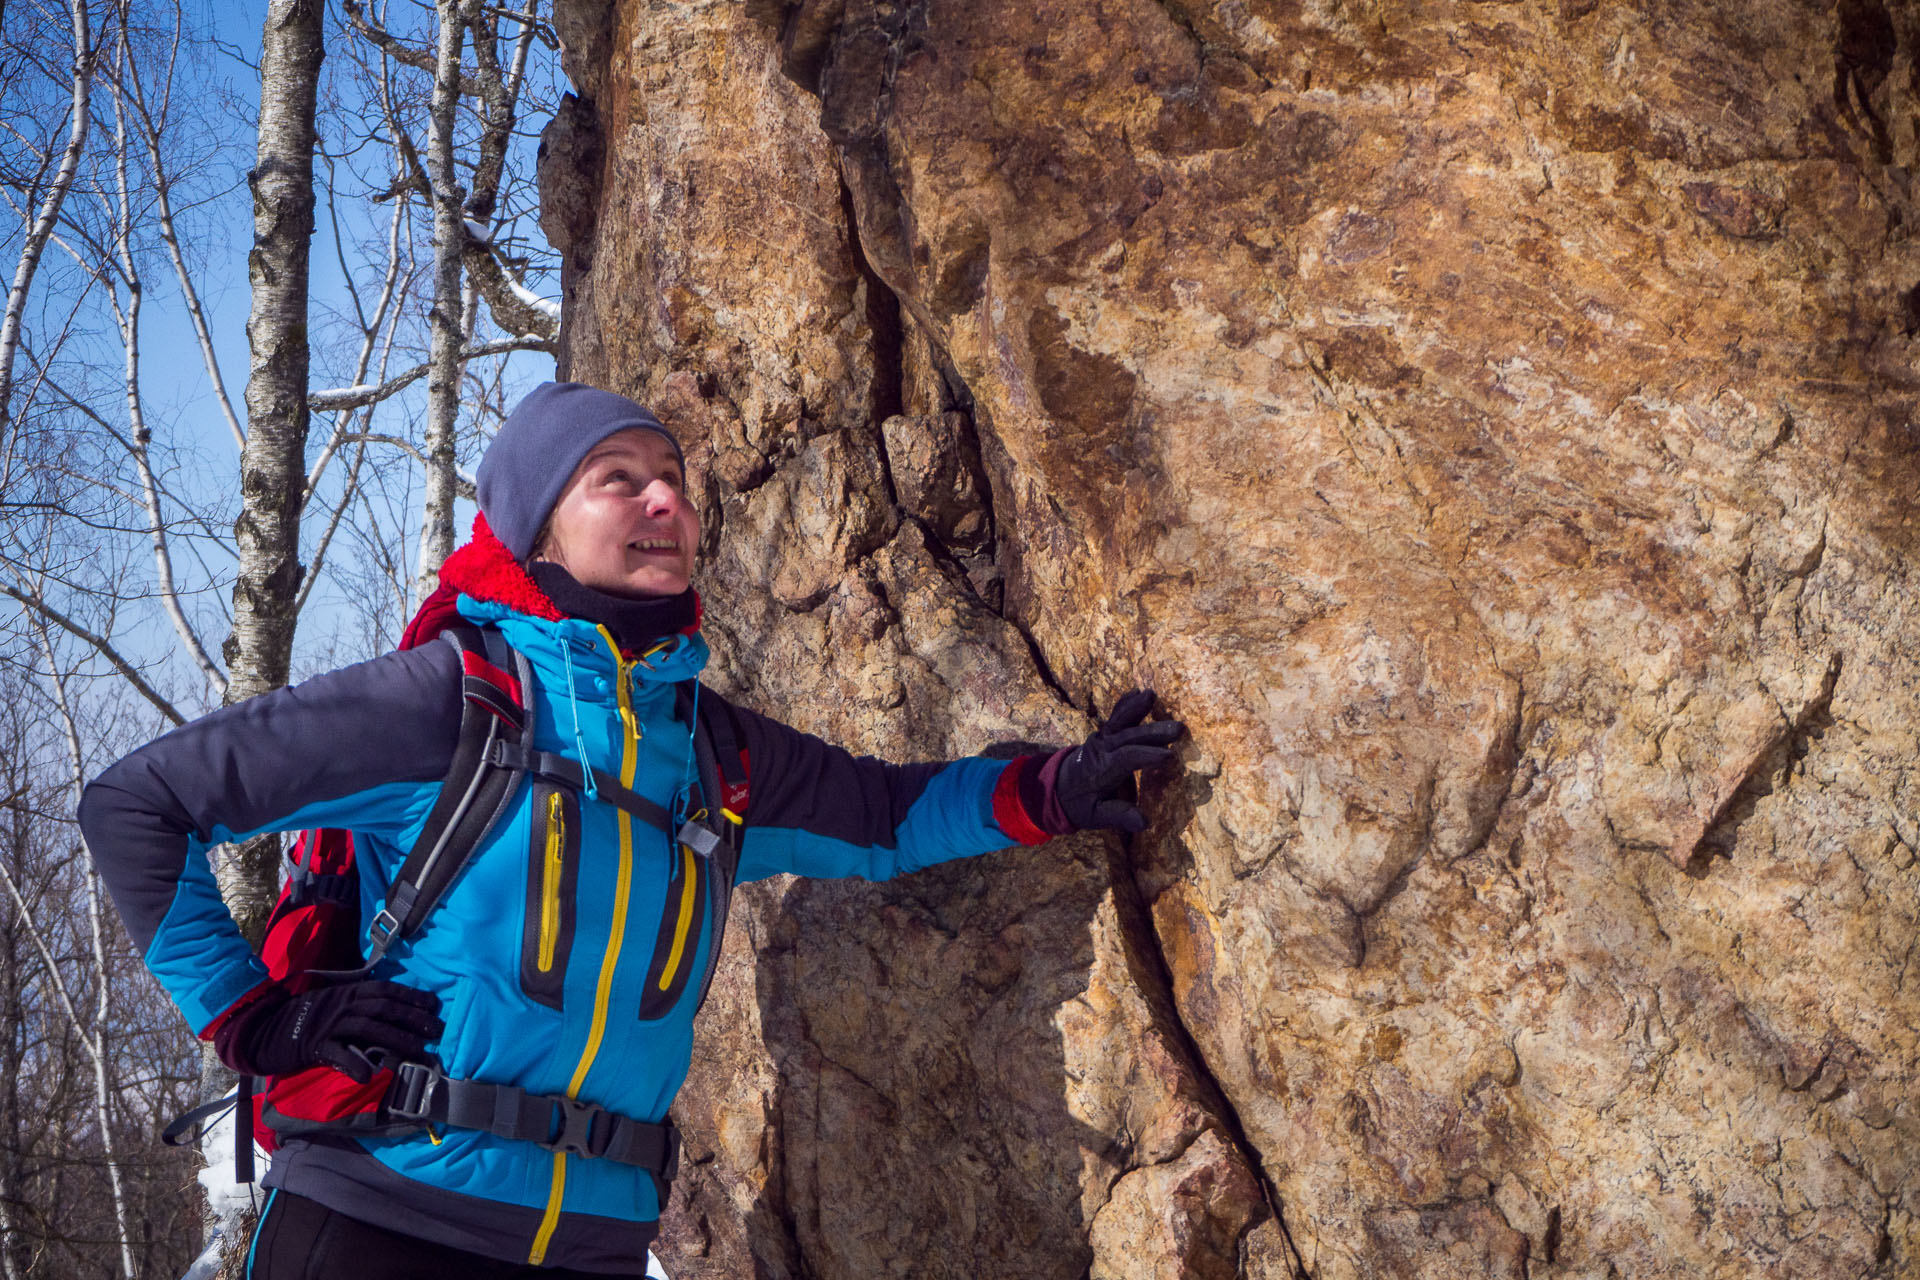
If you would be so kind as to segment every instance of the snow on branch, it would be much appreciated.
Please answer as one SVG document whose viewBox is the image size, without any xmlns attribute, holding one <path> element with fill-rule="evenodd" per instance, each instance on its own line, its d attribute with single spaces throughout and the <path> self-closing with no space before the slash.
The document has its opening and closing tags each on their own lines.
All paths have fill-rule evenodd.
<svg viewBox="0 0 1920 1280">
<path fill-rule="evenodd" d="M 389 398 L 430 373 L 430 365 L 421 364 L 378 384 L 364 383 L 312 392 L 308 396 L 308 407 L 317 413 L 361 408 Z M 555 342 L 548 336 L 528 334 L 519 337 L 494 341 L 470 347 L 461 352 L 461 359 L 469 360 L 518 351 L 540 351 L 552 354 Z"/>
<path fill-rule="evenodd" d="M 469 277 L 487 304 L 495 323 L 504 330 L 553 340 L 558 338 L 561 306 L 529 290 L 521 280 L 500 261 L 497 246 L 470 221 L 464 224 L 466 239 L 462 256 Z"/>
</svg>

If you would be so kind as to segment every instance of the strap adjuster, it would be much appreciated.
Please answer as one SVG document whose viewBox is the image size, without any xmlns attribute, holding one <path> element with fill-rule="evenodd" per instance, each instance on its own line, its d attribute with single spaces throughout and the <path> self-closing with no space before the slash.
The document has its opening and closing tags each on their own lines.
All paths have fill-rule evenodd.
<svg viewBox="0 0 1920 1280">
<path fill-rule="evenodd" d="M 384 949 L 389 943 L 393 935 L 398 931 L 401 922 L 384 906 L 374 918 L 369 927 L 370 936 L 377 948 Z"/>
<path fill-rule="evenodd" d="M 594 1104 L 563 1096 L 554 1096 L 544 1099 L 552 1108 L 549 1118 L 549 1138 L 537 1141 L 537 1145 L 549 1150 L 593 1158 L 603 1155 L 611 1134 L 611 1123 L 602 1124 L 595 1143 L 595 1120 L 605 1116 L 610 1123 L 612 1115 Z"/>
<path fill-rule="evenodd" d="M 678 834 L 678 841 L 687 846 L 703 859 L 710 858 L 721 842 L 719 836 L 709 828 L 689 818 L 683 825 Z"/>
<path fill-rule="evenodd" d="M 394 1084 L 388 1095 L 385 1108 L 392 1119 L 408 1122 L 425 1122 L 432 1110 L 435 1094 L 444 1080 L 444 1074 L 437 1065 L 407 1061 L 394 1068 Z"/>
</svg>

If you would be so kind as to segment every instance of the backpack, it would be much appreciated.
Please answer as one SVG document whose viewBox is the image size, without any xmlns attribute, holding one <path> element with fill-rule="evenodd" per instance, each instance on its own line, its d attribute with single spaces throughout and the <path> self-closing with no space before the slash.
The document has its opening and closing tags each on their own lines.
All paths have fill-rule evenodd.
<svg viewBox="0 0 1920 1280">
<path fill-rule="evenodd" d="M 324 828 L 301 831 L 289 855 L 289 874 L 267 923 L 261 958 L 273 980 L 296 994 L 327 982 L 367 975 L 392 945 L 417 930 L 514 800 L 524 776 L 537 776 L 623 809 L 662 830 L 673 830 L 675 816 L 602 771 L 532 747 L 531 666 L 495 629 L 475 627 L 461 619 L 437 634 L 460 651 L 462 708 L 458 741 L 441 793 L 368 930 L 370 951 L 360 948 L 361 886 L 352 831 Z M 650 1125 L 567 1099 L 535 1097 L 510 1086 L 451 1080 L 429 1065 L 370 1060 L 374 1074 L 364 1085 L 331 1066 L 317 1065 L 282 1077 L 242 1078 L 236 1093 L 178 1116 L 161 1137 L 170 1146 L 197 1140 L 200 1125 L 231 1103 L 237 1110 L 236 1137 L 236 1182 L 253 1181 L 253 1142 L 272 1153 L 284 1138 L 326 1132 L 385 1137 L 473 1117 L 519 1113 L 518 1125 L 469 1124 L 562 1149 L 646 1165 L 660 1183 L 661 1204 L 677 1163 L 678 1137 L 670 1125 Z M 691 725 L 701 803 L 681 823 L 676 837 L 712 866 L 714 930 L 697 1000 L 704 1005 L 723 942 L 749 790 L 746 753 L 737 748 L 725 704 L 710 696 L 705 710 L 696 681 L 677 685 L 675 715 Z M 451 619 L 424 608 L 399 647 L 428 642 L 431 622 Z"/>
</svg>

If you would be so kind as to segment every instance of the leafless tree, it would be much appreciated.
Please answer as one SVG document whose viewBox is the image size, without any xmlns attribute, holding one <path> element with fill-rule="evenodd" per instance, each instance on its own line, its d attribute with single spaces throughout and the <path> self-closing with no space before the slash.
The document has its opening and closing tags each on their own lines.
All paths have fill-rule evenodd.
<svg viewBox="0 0 1920 1280">
<path fill-rule="evenodd" d="M 189 1254 L 194 1232 L 172 1208 L 189 1167 L 155 1142 L 153 1116 L 183 1101 L 190 1078 L 181 1070 L 188 1038 L 119 934 L 106 921 L 99 891 L 70 816 L 72 793 L 85 758 L 77 755 L 79 714 L 68 685 L 71 672 L 56 633 L 45 632 L 40 651 L 10 651 L 0 663 L 0 787 L 7 795 L 0 817 L 0 970 L 0 1183 L 0 1274 L 24 1277 L 114 1271 L 128 1277 L 174 1268 Z"/>
<path fill-rule="evenodd" d="M 91 123 L 89 104 L 94 58 L 92 23 L 86 0 L 67 0 L 71 24 L 71 59 L 65 78 L 70 90 L 66 144 L 58 153 L 57 166 L 50 148 L 32 146 L 38 162 L 22 193 L 32 218 L 21 243 L 0 323 L 0 445 L 4 445 L 10 424 L 15 364 L 22 336 L 22 323 L 42 255 L 57 226 L 63 206 L 77 174 Z"/>
<path fill-rule="evenodd" d="M 453 544 L 456 502 L 473 497 L 469 466 L 516 390 L 515 352 L 551 352 L 558 308 L 540 296 L 552 277 L 535 238 L 530 134 L 520 121 L 550 105 L 554 43 L 533 1 L 519 13 L 464 0 L 394 10 L 276 0 L 264 30 L 259 138 L 250 187 L 256 214 L 251 368 L 242 412 L 221 369 L 222 328 L 205 273 L 221 274 L 211 211 L 238 193 L 239 172 L 208 93 L 181 91 L 182 75 L 203 83 L 213 54 L 179 0 L 38 0 L 0 9 L 0 184 L 14 223 L 0 232 L 0 259 L 17 263 L 0 327 L 0 602 L 0 713 L 37 709 L 31 752 L 0 733 L 0 786 L 16 773 L 34 792 L 10 809 L 0 904 L 0 1020 L 11 1069 L 0 1090 L 0 1276 L 39 1274 L 51 1242 L 93 1234 L 89 1266 L 145 1275 L 195 1230 L 177 1192 L 183 1167 L 151 1146 L 151 1128 L 194 1089 L 195 1052 L 100 903 L 66 814 L 80 776 L 156 730 L 328 663 L 344 617 L 364 619 L 354 658 L 390 644 Z M 153 333 L 164 327 L 185 337 L 211 433 L 154 388 Z M 258 922 L 279 886 L 278 849 L 268 843 L 222 875 L 237 917 Z M 308 243 L 331 254 L 338 282 L 302 303 Z M 25 1118 L 51 1106 L 82 1118 L 57 1134 L 33 1135 Z"/>
</svg>

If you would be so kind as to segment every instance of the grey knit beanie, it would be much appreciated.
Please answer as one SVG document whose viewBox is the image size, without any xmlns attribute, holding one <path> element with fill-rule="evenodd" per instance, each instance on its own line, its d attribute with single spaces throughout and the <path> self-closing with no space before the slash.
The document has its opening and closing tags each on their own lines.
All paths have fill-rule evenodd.
<svg viewBox="0 0 1920 1280">
<path fill-rule="evenodd" d="M 525 560 L 551 511 L 579 463 L 600 441 L 624 429 L 653 430 L 672 444 L 684 474 L 685 458 L 679 442 L 648 409 L 625 397 L 580 383 L 548 382 L 531 391 L 507 417 L 484 454 L 476 474 L 477 501 L 489 527 L 518 560 Z"/>
</svg>

